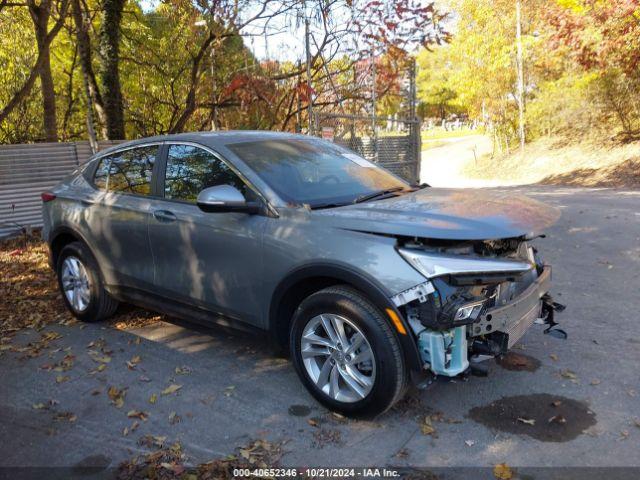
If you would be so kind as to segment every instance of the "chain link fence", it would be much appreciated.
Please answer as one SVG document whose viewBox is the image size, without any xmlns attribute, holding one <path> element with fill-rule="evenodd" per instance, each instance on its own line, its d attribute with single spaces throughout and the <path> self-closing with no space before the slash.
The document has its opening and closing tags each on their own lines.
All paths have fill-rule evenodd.
<svg viewBox="0 0 640 480">
<path fill-rule="evenodd" d="M 378 164 L 412 184 L 418 184 L 420 176 L 420 127 L 419 120 L 401 119 L 390 117 L 376 117 L 326 113 L 315 113 L 314 131 L 317 135 L 352 150 L 368 160 Z"/>
</svg>

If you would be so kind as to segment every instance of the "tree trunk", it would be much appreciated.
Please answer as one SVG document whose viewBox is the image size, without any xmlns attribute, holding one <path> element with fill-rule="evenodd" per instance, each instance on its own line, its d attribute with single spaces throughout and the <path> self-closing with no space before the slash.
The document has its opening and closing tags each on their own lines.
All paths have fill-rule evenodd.
<svg viewBox="0 0 640 480">
<path fill-rule="evenodd" d="M 125 0 L 103 0 L 102 4 L 104 16 L 100 33 L 100 47 L 102 62 L 100 75 L 103 87 L 103 99 L 106 121 L 107 135 L 109 139 L 125 139 L 123 104 L 119 73 L 119 46 L 122 15 Z"/>
<path fill-rule="evenodd" d="M 44 2 L 39 5 L 32 3 L 28 6 L 34 25 L 38 51 L 42 58 L 39 73 L 41 84 L 43 107 L 43 116 L 45 135 L 45 140 L 49 142 L 58 142 L 56 111 L 56 106 L 54 85 L 51 71 L 50 54 L 50 43 L 47 38 L 48 34 L 48 22 L 50 15 L 51 2 Z"/>
<path fill-rule="evenodd" d="M 91 41 L 89 34 L 89 29 L 83 9 L 80 0 L 72 0 L 72 12 L 74 21 L 76 28 L 76 34 L 80 63 L 83 76 L 83 80 L 86 85 L 86 89 L 88 96 L 88 109 L 95 109 L 98 119 L 102 127 L 102 134 L 106 139 L 107 135 L 106 125 L 107 121 L 102 98 L 96 79 L 92 64 Z"/>
</svg>

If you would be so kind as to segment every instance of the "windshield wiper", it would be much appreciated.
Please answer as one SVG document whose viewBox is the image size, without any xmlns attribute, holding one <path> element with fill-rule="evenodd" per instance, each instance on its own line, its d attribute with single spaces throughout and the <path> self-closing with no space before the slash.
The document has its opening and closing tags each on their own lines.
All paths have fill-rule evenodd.
<svg viewBox="0 0 640 480">
<path fill-rule="evenodd" d="M 333 202 L 329 203 L 325 203 L 308 206 L 312 210 L 316 210 L 323 209 L 340 207 L 345 206 L 351 204 L 349 203 L 338 203 Z"/>
<path fill-rule="evenodd" d="M 377 191 L 367 194 L 362 195 L 356 198 L 353 202 L 355 204 L 365 202 L 369 200 L 383 196 L 399 191 L 404 190 L 404 187 L 399 186 L 391 188 Z"/>
</svg>

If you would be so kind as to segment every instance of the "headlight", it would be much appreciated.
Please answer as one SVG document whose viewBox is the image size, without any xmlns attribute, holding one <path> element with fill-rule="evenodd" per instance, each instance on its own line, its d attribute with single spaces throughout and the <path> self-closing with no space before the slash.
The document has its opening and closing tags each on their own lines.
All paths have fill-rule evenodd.
<svg viewBox="0 0 640 480">
<path fill-rule="evenodd" d="M 466 255 L 460 255 L 456 256 L 427 252 L 415 249 L 400 248 L 398 251 L 402 257 L 418 271 L 428 279 L 445 275 L 503 274 L 512 275 L 520 275 L 532 269 L 532 265 L 522 262 L 510 260 L 494 259 L 490 259 Z"/>
<path fill-rule="evenodd" d="M 453 319 L 454 323 L 462 322 L 467 320 L 474 321 L 477 319 L 482 309 L 485 302 L 483 301 L 467 305 L 461 306 L 456 312 Z"/>
</svg>

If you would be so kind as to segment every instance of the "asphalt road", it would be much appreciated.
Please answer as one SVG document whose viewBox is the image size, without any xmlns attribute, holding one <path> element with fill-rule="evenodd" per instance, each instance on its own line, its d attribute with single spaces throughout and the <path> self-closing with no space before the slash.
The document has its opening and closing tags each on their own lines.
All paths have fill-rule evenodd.
<svg viewBox="0 0 640 480">
<path fill-rule="evenodd" d="M 446 479 L 457 475 L 437 467 L 491 466 L 504 462 L 526 473 L 528 467 L 606 466 L 640 466 L 640 380 L 640 192 L 532 186 L 514 189 L 562 208 L 563 216 L 547 237 L 536 241 L 546 260 L 553 265 L 554 296 L 568 307 L 558 318 L 568 335 L 568 341 L 542 334 L 542 328 L 534 325 L 514 351 L 521 355 L 509 366 L 489 361 L 489 377 L 437 384 L 425 391 L 414 392 L 395 409 L 371 421 L 347 421 L 333 417 L 304 391 L 288 361 L 270 357 L 261 340 L 214 330 L 202 332 L 162 323 L 132 331 L 122 331 L 98 324 L 48 327 L 61 334 L 39 358 L 25 359 L 11 351 L 0 355 L 0 466 L 68 466 L 92 464 L 115 466 L 120 462 L 148 449 L 137 442 L 143 435 L 167 436 L 167 442 L 178 441 L 194 464 L 227 455 L 254 438 L 284 443 L 283 465 L 429 467 Z M 112 354 L 106 369 L 96 372 L 97 363 L 87 354 L 87 345 L 102 338 Z M 60 373 L 39 367 L 60 361 L 67 352 L 76 356 L 72 369 Z M 135 431 L 122 435 L 136 420 L 126 416 L 131 409 L 147 412 L 148 418 Z M 106 392 L 111 385 L 127 391 L 121 408 L 112 405 Z M 39 336 L 30 330 L 17 336 L 13 344 L 26 344 Z M 421 428 L 425 415 L 431 415 L 432 434 L 425 435 Z M 170 384 L 182 385 L 176 393 L 160 394 Z M 140 361 L 130 369 L 125 362 L 138 356 Z M 49 408 L 34 408 L 51 400 L 58 402 Z M 155 392 L 157 402 L 148 401 Z M 70 379 L 57 383 L 58 376 Z"/>
</svg>

